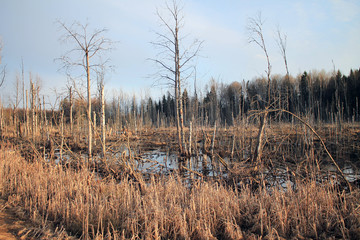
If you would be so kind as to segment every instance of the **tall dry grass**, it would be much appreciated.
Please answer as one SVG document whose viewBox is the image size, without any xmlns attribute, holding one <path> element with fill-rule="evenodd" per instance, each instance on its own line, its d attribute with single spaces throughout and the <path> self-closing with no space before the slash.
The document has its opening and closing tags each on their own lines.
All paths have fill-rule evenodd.
<svg viewBox="0 0 360 240">
<path fill-rule="evenodd" d="M 126 178 L 119 182 L 112 179 L 103 180 L 98 178 L 97 174 L 84 169 L 77 171 L 39 162 L 28 163 L 17 152 L 10 148 L 1 148 L 0 153 L 0 188 L 1 196 L 16 205 L 23 207 L 32 220 L 52 222 L 54 226 L 62 226 L 69 234 L 84 239 L 256 239 L 260 238 L 273 239 L 300 239 L 309 238 L 320 239 L 329 238 L 360 239 L 360 195 L 358 190 L 351 193 L 339 192 L 335 187 L 328 183 L 319 184 L 312 180 L 297 182 L 296 192 L 290 188 L 286 191 L 274 188 L 253 190 L 248 186 L 235 188 L 212 182 L 197 181 L 190 186 L 179 177 L 173 176 L 161 179 L 151 179 L 149 183 L 140 187 L 138 183 Z"/>
</svg>

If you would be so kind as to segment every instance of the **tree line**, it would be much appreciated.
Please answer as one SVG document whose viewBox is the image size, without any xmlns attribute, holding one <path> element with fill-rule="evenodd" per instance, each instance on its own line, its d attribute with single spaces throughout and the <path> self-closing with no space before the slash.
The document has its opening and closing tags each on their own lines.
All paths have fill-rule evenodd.
<svg viewBox="0 0 360 240">
<path fill-rule="evenodd" d="M 339 71 L 334 73 L 318 72 L 304 72 L 295 77 L 290 77 L 275 75 L 271 77 L 271 100 L 273 109 L 283 109 L 300 116 L 308 117 L 310 121 L 323 122 L 348 121 L 360 121 L 359 111 L 360 83 L 360 69 L 350 70 L 349 75 L 344 75 Z M 190 94 L 186 88 L 182 93 L 182 97 L 184 113 L 184 126 L 189 126 L 190 122 L 205 126 L 212 126 L 216 124 L 223 126 L 230 126 L 235 125 L 252 116 L 254 112 L 262 109 L 266 103 L 267 87 L 265 78 L 258 78 L 254 80 L 228 83 L 220 83 L 212 79 L 204 92 L 197 90 Z M 168 92 L 156 100 L 151 97 L 139 99 L 135 96 L 127 96 L 123 94 L 115 95 L 105 103 L 106 125 L 117 126 L 120 130 L 124 127 L 134 129 L 140 126 L 161 127 L 167 127 L 176 126 L 175 97 Z M 73 117 L 75 119 L 85 115 L 85 110 L 86 103 L 79 99 L 73 100 L 66 98 L 61 102 L 61 108 L 69 122 L 70 102 L 74 102 Z M 270 114 L 272 121 L 287 122 L 292 121 L 292 116 L 275 112 Z M 100 98 L 93 98 L 92 103 L 92 112 L 100 116 L 101 104 Z M 100 117 L 96 118 L 100 125 Z"/>
</svg>

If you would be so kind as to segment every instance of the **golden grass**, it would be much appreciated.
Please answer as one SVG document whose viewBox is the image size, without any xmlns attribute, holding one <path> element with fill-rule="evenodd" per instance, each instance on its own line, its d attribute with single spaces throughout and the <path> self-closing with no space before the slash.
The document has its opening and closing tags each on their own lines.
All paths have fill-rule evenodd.
<svg viewBox="0 0 360 240">
<path fill-rule="evenodd" d="M 190 186 L 179 177 L 173 176 L 161 179 L 152 179 L 140 188 L 138 183 L 125 178 L 118 182 L 112 179 L 103 180 L 98 178 L 96 173 L 83 169 L 77 171 L 39 162 L 28 163 L 15 151 L 9 147 L 0 149 L 0 192 L 2 197 L 26 210 L 29 217 L 35 222 L 44 221 L 52 223 L 54 227 L 65 228 L 69 234 L 84 239 L 256 239 L 260 238 L 273 239 L 329 238 L 360 239 L 360 193 L 356 190 L 351 193 L 339 192 L 335 187 L 328 183 L 317 184 L 310 179 L 297 183 L 296 192 L 290 188 L 286 191 L 275 189 L 268 190 L 260 189 L 254 191 L 248 186 L 232 188 L 213 182 L 196 181 Z"/>
</svg>

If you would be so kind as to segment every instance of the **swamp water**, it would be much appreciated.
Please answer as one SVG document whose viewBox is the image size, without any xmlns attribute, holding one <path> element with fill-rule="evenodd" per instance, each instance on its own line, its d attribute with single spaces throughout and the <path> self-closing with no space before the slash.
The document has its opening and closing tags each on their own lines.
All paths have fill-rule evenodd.
<svg viewBox="0 0 360 240">
<path fill-rule="evenodd" d="M 224 159 L 221 158 L 225 165 L 217 157 L 212 158 L 211 156 L 201 153 L 186 159 L 180 159 L 177 154 L 164 151 L 160 149 L 157 149 L 145 152 L 138 156 L 133 158 L 132 162 L 130 163 L 134 169 L 149 175 L 168 175 L 174 172 L 180 173 L 183 177 L 188 178 L 193 177 L 197 178 L 202 177 L 226 177 L 228 173 L 225 166 L 231 164 L 231 160 L 225 157 Z M 264 177 L 271 186 L 278 186 L 284 188 L 294 185 L 291 174 L 287 168 L 283 167 L 278 167 L 274 172 L 267 169 L 263 172 Z M 346 163 L 342 169 L 343 172 L 346 178 L 350 183 L 360 179 L 360 171 L 354 167 Z M 136 156 L 138 154 L 124 145 L 115 154 L 115 159 L 120 159 L 124 157 Z M 329 164 L 324 166 L 323 167 L 322 171 L 327 173 L 326 179 L 336 179 L 337 171 L 334 165 Z M 65 162 L 71 161 L 71 154 L 63 151 L 62 157 L 63 157 L 62 161 Z M 60 149 L 55 149 L 55 162 L 57 165 L 60 161 Z M 81 158 L 84 162 L 87 156 L 88 155 L 82 153 Z M 100 156 L 94 156 L 94 160 L 100 159 Z M 49 161 L 48 156 L 45 154 L 45 159 Z"/>
</svg>

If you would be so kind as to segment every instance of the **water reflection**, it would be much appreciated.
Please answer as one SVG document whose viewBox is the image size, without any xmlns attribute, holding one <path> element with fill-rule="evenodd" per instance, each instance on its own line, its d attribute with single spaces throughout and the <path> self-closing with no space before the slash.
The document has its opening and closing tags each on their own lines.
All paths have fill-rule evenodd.
<svg viewBox="0 0 360 240">
<path fill-rule="evenodd" d="M 186 178 L 211 177 L 219 176 L 226 177 L 228 173 L 224 165 L 230 165 L 230 159 L 228 158 L 220 159 L 225 163 L 222 163 L 218 158 L 220 157 L 212 157 L 206 154 L 200 152 L 197 156 L 193 156 L 185 159 L 179 159 L 178 155 L 158 149 L 146 152 L 138 157 L 134 157 L 138 154 L 125 145 L 123 145 L 115 151 L 113 151 L 112 158 L 122 162 L 127 159 L 130 159 L 127 164 L 131 164 L 131 168 L 149 174 L 162 174 L 167 175 L 173 172 L 177 172 L 182 176 Z M 293 173 L 284 167 L 277 167 L 276 170 L 272 169 L 267 169 L 262 173 L 266 181 L 269 186 L 278 186 L 283 188 L 294 187 L 295 182 Z M 62 163 L 62 164 L 70 162 L 75 159 L 86 162 L 87 154 L 76 154 L 76 157 L 72 156 L 72 152 L 63 151 L 61 155 L 59 149 L 55 149 L 53 161 L 57 164 Z M 345 165 L 343 168 L 343 172 L 346 178 L 350 183 L 360 179 L 360 172 L 350 165 Z M 321 167 L 324 174 L 324 179 L 336 179 L 337 173 L 337 169 L 332 165 L 328 164 Z M 92 157 L 94 161 L 101 160 L 101 155 Z M 46 161 L 50 161 L 48 153 L 43 156 Z"/>
<path fill-rule="evenodd" d="M 197 156 L 193 156 L 189 158 L 179 159 L 177 154 L 163 152 L 158 149 L 148 152 L 144 153 L 139 159 L 138 170 L 153 173 L 158 173 L 167 174 L 174 171 L 177 171 L 182 174 L 188 175 L 192 172 L 196 172 L 201 174 L 204 176 L 214 176 L 218 174 L 218 171 L 221 171 L 212 160 L 210 156 L 201 153 Z"/>
</svg>

